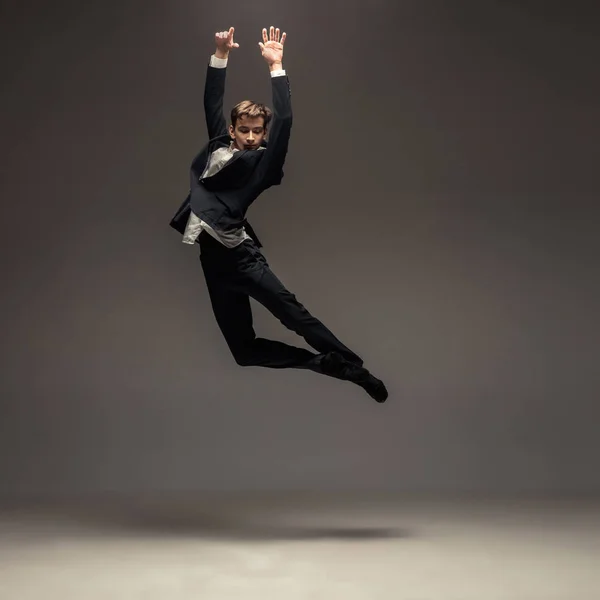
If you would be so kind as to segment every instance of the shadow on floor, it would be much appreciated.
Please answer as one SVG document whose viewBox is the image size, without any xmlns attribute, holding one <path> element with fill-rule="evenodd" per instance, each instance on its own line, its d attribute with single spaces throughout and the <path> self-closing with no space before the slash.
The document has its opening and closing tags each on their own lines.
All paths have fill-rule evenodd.
<svg viewBox="0 0 600 600">
<path fill-rule="evenodd" d="M 351 526 L 319 526 L 293 523 L 293 515 L 286 515 L 284 523 L 270 522 L 263 516 L 259 521 L 243 516 L 228 515 L 216 512 L 212 513 L 182 513 L 166 514 L 160 511 L 147 512 L 125 515 L 121 514 L 118 518 L 101 519 L 102 524 L 109 529 L 116 528 L 142 534 L 173 536 L 199 537 L 206 538 L 266 541 L 338 540 L 357 541 L 410 537 L 408 531 L 396 528 L 363 526 L 359 524 Z"/>
<path fill-rule="evenodd" d="M 373 527 L 368 517 L 344 514 L 329 518 L 321 514 L 315 519 L 304 510 L 300 516 L 293 510 L 280 511 L 274 515 L 267 510 L 249 510 L 229 511 L 216 507 L 199 509 L 174 505 L 157 507 L 139 506 L 113 507 L 56 507 L 38 512 L 36 519 L 45 523 L 48 529 L 61 536 L 88 534 L 113 535 L 132 535 L 156 537 L 195 537 L 205 539 L 249 541 L 315 541 L 324 540 L 367 541 L 415 537 L 407 529 L 391 527 Z"/>
</svg>

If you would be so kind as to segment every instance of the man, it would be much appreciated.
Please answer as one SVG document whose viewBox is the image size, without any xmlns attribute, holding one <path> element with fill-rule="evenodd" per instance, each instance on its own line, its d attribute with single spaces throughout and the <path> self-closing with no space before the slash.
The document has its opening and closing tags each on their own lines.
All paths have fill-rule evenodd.
<svg viewBox="0 0 600 600">
<path fill-rule="evenodd" d="M 261 245 L 245 217 L 248 208 L 261 192 L 281 183 L 292 123 L 292 115 L 289 80 L 283 67 L 283 52 L 286 35 L 273 27 L 262 31 L 263 41 L 258 44 L 270 71 L 273 99 L 273 112 L 263 104 L 244 100 L 231 111 L 231 125 L 227 129 L 223 109 L 226 69 L 230 51 L 240 45 L 234 42 L 234 27 L 216 34 L 216 50 L 208 65 L 203 104 L 210 141 L 192 162 L 189 194 L 169 224 L 182 234 L 184 243 L 199 244 L 201 262 L 215 318 L 238 365 L 277 368 L 302 368 L 352 382 L 362 387 L 378 402 L 385 402 L 388 394 L 384 384 L 363 368 L 361 359 L 340 341 L 289 292 L 271 270 L 260 249 Z M 257 337 L 253 328 L 250 297 L 262 304 L 287 327 L 305 339 L 319 354 L 280 342 Z M 265 139 L 272 119 L 273 123 L 267 140 Z"/>
</svg>

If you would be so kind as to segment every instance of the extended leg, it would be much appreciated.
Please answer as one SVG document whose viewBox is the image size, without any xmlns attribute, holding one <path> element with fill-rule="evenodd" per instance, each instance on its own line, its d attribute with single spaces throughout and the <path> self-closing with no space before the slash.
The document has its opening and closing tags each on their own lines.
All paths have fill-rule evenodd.
<svg viewBox="0 0 600 600">
<path fill-rule="evenodd" d="M 307 310 L 273 273 L 261 252 L 250 243 L 244 248 L 249 254 L 248 260 L 242 262 L 249 267 L 243 271 L 244 275 L 240 280 L 240 284 L 247 293 L 263 305 L 288 328 L 304 338 L 308 343 L 321 353 L 310 360 L 305 367 L 330 376 L 350 381 L 362 387 L 378 402 L 385 402 L 388 395 L 385 385 L 362 366 L 363 360 L 348 348 L 321 322 L 310 314 Z"/>
<path fill-rule="evenodd" d="M 336 378 L 350 381 L 364 388 L 377 402 L 385 402 L 388 395 L 385 385 L 362 366 L 362 360 L 344 345 L 319 321 L 311 315 L 283 285 L 267 266 L 257 284 L 248 291 L 251 295 L 268 309 L 287 327 L 305 338 L 308 343 L 322 352 L 307 363 L 305 367 Z"/>
<path fill-rule="evenodd" d="M 283 284 L 272 271 L 263 256 L 258 250 L 254 250 L 260 268 L 253 276 L 246 281 L 246 289 L 249 295 L 266 307 L 283 325 L 305 339 L 307 343 L 321 353 L 337 352 L 351 363 L 362 366 L 363 360 L 339 340 L 323 323 L 312 315 Z"/>
</svg>

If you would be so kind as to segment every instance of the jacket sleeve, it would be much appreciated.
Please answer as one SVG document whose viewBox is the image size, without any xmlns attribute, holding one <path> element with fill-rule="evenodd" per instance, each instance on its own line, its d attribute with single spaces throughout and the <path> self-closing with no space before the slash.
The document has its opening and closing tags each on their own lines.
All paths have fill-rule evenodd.
<svg viewBox="0 0 600 600">
<path fill-rule="evenodd" d="M 223 111 L 223 103 L 225 90 L 226 68 L 218 68 L 208 65 L 207 70 L 204 94 L 204 104 L 205 116 L 209 139 L 228 133 L 226 123 Z"/>
<path fill-rule="evenodd" d="M 258 167 L 261 179 L 263 179 L 266 185 L 279 185 L 283 176 L 283 167 L 287 154 L 292 125 L 292 110 L 289 80 L 287 76 L 271 77 L 273 104 L 273 118 L 268 137 L 268 143 Z"/>
</svg>

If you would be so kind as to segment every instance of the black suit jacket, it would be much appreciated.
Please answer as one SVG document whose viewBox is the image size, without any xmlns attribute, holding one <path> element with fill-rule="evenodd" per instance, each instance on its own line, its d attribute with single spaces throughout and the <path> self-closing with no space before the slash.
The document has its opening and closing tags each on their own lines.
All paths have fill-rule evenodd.
<svg viewBox="0 0 600 600">
<path fill-rule="evenodd" d="M 263 191 L 274 185 L 279 185 L 283 177 L 283 167 L 287 152 L 292 123 L 291 93 L 288 76 L 271 77 L 273 105 L 273 117 L 267 141 L 263 142 L 264 150 L 239 150 L 221 170 L 211 177 L 201 179 L 211 153 L 219 147 L 227 147 L 231 142 L 223 112 L 223 101 L 225 89 L 226 69 L 208 66 L 204 96 L 204 105 L 209 141 L 193 160 L 190 171 L 190 190 L 187 196 L 171 220 L 170 225 L 183 235 L 191 210 L 213 228 L 227 231 L 244 225 L 248 233 L 260 247 L 260 242 L 246 219 L 246 210 Z"/>
</svg>

